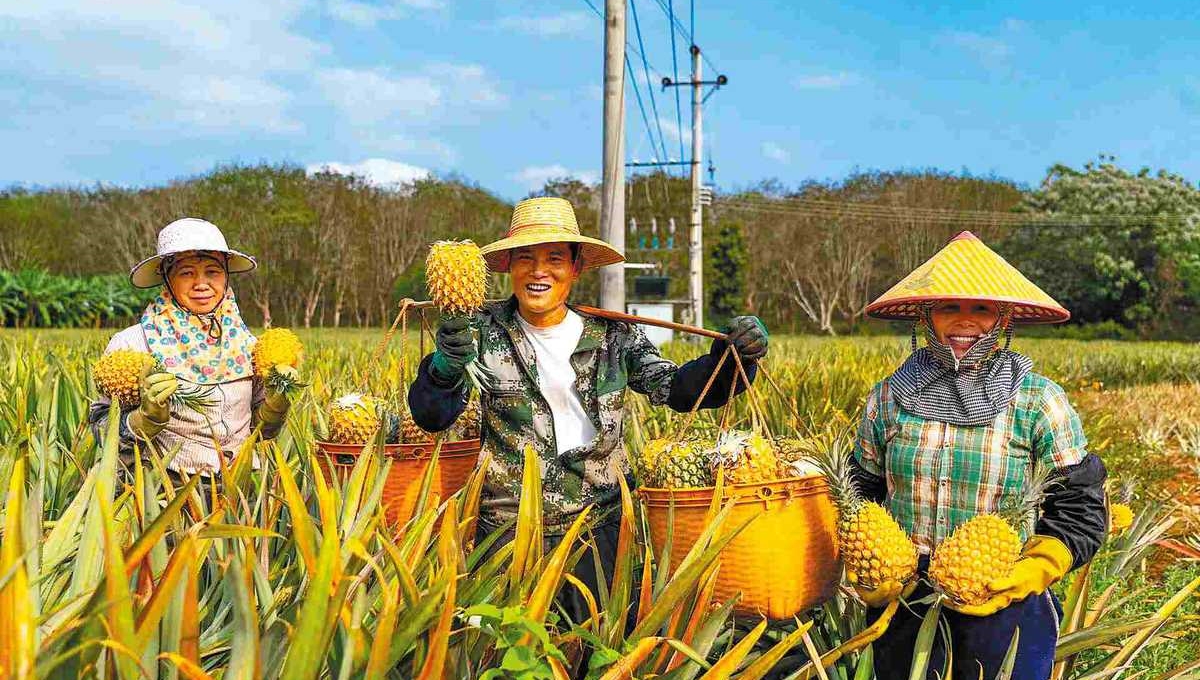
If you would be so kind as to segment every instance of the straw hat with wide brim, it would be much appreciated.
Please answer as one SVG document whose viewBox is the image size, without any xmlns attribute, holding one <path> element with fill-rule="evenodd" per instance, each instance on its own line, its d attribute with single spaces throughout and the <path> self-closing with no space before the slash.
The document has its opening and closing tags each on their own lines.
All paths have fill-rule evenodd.
<svg viewBox="0 0 1200 680">
<path fill-rule="evenodd" d="M 513 249 L 541 244 L 562 242 L 580 244 L 580 257 L 582 269 L 594 268 L 624 262 L 624 256 L 613 247 L 601 240 L 581 235 L 571 203 L 562 198 L 545 197 L 523 200 L 515 206 L 506 237 L 485 246 L 481 250 L 490 270 L 494 272 L 509 272 L 510 256 Z"/>
<path fill-rule="evenodd" d="M 136 288 L 151 288 L 163 284 L 162 261 L 169 257 L 189 252 L 201 251 L 223 253 L 227 258 L 227 271 L 232 274 L 246 272 L 256 268 L 256 260 L 251 256 L 229 248 L 225 238 L 217 226 L 205 220 L 196 218 L 183 218 L 168 224 L 158 234 L 156 254 L 141 261 L 130 271 L 130 280 Z"/>
<path fill-rule="evenodd" d="M 917 321 L 923 317 L 923 308 L 927 303 L 950 300 L 978 300 L 1012 304 L 1012 321 L 1018 323 L 1059 323 L 1071 318 L 1068 311 L 970 232 L 964 231 L 951 240 L 945 247 L 869 305 L 865 310 L 867 315 L 882 319 Z"/>
</svg>

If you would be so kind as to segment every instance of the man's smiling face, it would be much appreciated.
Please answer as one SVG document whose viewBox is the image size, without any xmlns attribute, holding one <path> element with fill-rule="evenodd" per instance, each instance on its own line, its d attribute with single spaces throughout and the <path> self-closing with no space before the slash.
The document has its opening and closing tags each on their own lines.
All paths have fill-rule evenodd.
<svg viewBox="0 0 1200 680">
<path fill-rule="evenodd" d="M 510 272 L 513 290 L 523 317 L 535 325 L 539 319 L 556 316 L 558 311 L 564 308 L 573 284 L 578 278 L 579 272 L 569 243 L 557 242 L 517 248 L 511 252 Z"/>
</svg>

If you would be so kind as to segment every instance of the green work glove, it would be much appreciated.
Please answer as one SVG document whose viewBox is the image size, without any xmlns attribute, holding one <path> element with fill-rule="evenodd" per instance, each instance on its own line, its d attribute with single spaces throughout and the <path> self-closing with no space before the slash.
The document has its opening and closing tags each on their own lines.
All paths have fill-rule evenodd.
<svg viewBox="0 0 1200 680">
<path fill-rule="evenodd" d="M 258 408 L 258 419 L 266 427 L 275 427 L 282 424 L 290 407 L 290 401 L 286 393 L 272 388 L 268 388 L 265 400 Z M 295 367 L 285 364 L 278 364 L 272 368 L 277 374 L 291 379 L 291 382 L 298 382 L 298 372 Z"/>
<path fill-rule="evenodd" d="M 447 318 L 440 326 L 437 332 L 435 341 L 437 349 L 433 356 L 430 367 L 435 380 L 442 385 L 453 385 L 462 380 L 467 364 L 477 357 L 477 353 L 468 316 Z"/>
<path fill-rule="evenodd" d="M 164 429 L 170 418 L 170 399 L 179 387 L 178 379 L 172 374 L 163 372 L 151 373 L 148 368 L 141 378 L 140 391 L 140 405 L 129 416 L 127 422 L 131 430 L 147 439 L 151 439 Z"/>
<path fill-rule="evenodd" d="M 768 332 L 761 320 L 755 316 L 739 316 L 732 319 L 727 332 L 729 342 L 733 345 L 741 359 L 748 361 L 756 361 L 766 356 L 768 351 Z"/>
<path fill-rule="evenodd" d="M 1031 595 L 1040 595 L 1069 571 L 1073 563 L 1073 558 L 1067 546 L 1060 540 L 1047 536 L 1034 536 L 1027 543 L 1020 558 L 1014 566 L 1010 576 L 994 580 L 988 587 L 993 593 L 991 598 L 978 605 L 951 606 L 958 612 L 972 616 L 989 616 Z"/>
</svg>

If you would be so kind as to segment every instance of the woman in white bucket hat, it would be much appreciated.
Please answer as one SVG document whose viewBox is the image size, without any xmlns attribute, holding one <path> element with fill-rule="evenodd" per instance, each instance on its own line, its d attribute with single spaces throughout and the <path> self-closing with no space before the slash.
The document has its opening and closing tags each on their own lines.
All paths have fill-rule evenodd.
<svg viewBox="0 0 1200 680">
<path fill-rule="evenodd" d="M 252 369 L 251 352 L 255 339 L 242 318 L 228 276 L 251 271 L 257 266 L 253 257 L 229 248 L 221 231 L 214 224 L 198 218 L 182 218 L 167 225 L 159 232 L 156 254 L 139 262 L 129 274 L 135 288 L 161 287 L 159 293 L 145 309 L 138 323 L 115 334 L 105 352 L 127 349 L 150 352 L 163 368 L 142 377 L 140 405 L 121 411 L 120 450 L 127 461 L 136 442 L 144 448 L 150 441 L 164 456 L 174 454 L 167 463 L 168 471 L 212 477 L 247 438 L 256 424 L 262 423 L 262 437 L 271 439 L 281 428 L 290 404 L 284 393 L 268 390 Z M 99 440 L 106 428 L 111 401 L 103 396 L 92 404 L 88 418 Z M 171 409 L 170 395 L 181 388 L 203 393 L 205 404 L 197 409 Z M 291 367 L 276 367 L 283 372 L 294 371 Z"/>
</svg>

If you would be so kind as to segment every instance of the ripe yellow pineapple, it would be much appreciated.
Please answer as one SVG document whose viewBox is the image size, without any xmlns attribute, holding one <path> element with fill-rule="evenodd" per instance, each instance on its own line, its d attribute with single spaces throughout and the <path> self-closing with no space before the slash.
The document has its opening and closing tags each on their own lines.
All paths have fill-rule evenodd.
<svg viewBox="0 0 1200 680">
<path fill-rule="evenodd" d="M 664 439 L 656 439 L 647 443 L 642 452 L 643 481 L 647 486 L 655 488 L 698 488 L 711 486 L 715 483 L 709 456 L 704 446 L 696 440 L 672 441 Z"/>
<path fill-rule="evenodd" d="M 431 247 L 426 260 L 426 278 L 428 290 L 435 305 L 443 314 L 454 315 L 470 314 L 480 309 L 484 304 L 487 285 L 487 265 L 478 246 L 470 240 L 457 241 L 437 241 Z"/>
<path fill-rule="evenodd" d="M 879 504 L 862 498 L 851 476 L 850 449 L 840 440 L 835 440 L 827 447 L 817 452 L 811 459 L 826 477 L 834 503 L 838 510 L 838 547 L 848 581 L 863 588 L 874 589 L 887 582 L 905 583 L 911 580 L 916 572 L 918 556 L 916 547 L 909 537 L 885 508 Z"/>
<path fill-rule="evenodd" d="M 1131 506 L 1135 493 L 1135 488 L 1132 482 L 1127 480 L 1120 485 L 1116 494 L 1109 492 L 1109 509 L 1110 521 L 1109 532 L 1115 535 L 1123 532 L 1133 525 L 1134 516 Z"/>
<path fill-rule="evenodd" d="M 291 391 L 302 386 L 291 376 L 279 373 L 275 368 L 283 364 L 298 369 L 303 362 L 304 348 L 298 337 L 291 330 L 283 328 L 272 328 L 267 330 L 257 338 L 252 350 L 252 358 L 255 374 L 264 380 L 268 386 L 281 391 Z"/>
<path fill-rule="evenodd" d="M 432 442 L 434 438 L 433 434 L 421 428 L 407 411 L 402 415 L 400 429 L 400 437 L 402 442 L 406 444 L 426 443 Z"/>
<path fill-rule="evenodd" d="M 452 241 L 442 240 L 432 244 L 426 260 L 426 285 L 433 303 L 444 316 L 451 317 L 472 315 L 483 307 L 486 299 L 488 271 L 486 262 L 479 247 L 472 240 Z M 476 358 L 470 361 L 464 369 L 472 385 L 486 393 L 491 382 L 491 375 Z"/>
<path fill-rule="evenodd" d="M 1028 480 L 1022 497 L 995 513 L 978 514 L 959 526 L 935 548 L 930 564 L 929 574 L 935 585 L 959 604 L 978 605 L 992 597 L 989 586 L 995 579 L 1009 577 L 1023 547 L 1017 527 L 1036 510 L 1048 487 L 1050 470 L 1046 466 L 1037 465 Z"/>
<path fill-rule="evenodd" d="M 370 396 L 357 393 L 349 393 L 336 400 L 331 407 L 329 414 L 329 438 L 333 443 L 354 444 L 365 444 L 369 442 L 381 425 L 380 400 Z"/>
<path fill-rule="evenodd" d="M 718 435 L 712 455 L 712 464 L 715 472 L 718 467 L 724 469 L 726 482 L 733 484 L 750 484 L 774 481 L 780 477 L 779 472 L 780 464 L 770 440 L 756 432 L 728 431 Z"/>
<path fill-rule="evenodd" d="M 104 354 L 93 366 L 93 377 L 99 392 L 113 401 L 117 401 L 121 408 L 132 408 L 140 403 L 140 388 L 141 376 L 144 371 L 153 370 L 157 367 L 157 360 L 149 353 L 135 350 L 121 349 Z"/>
<path fill-rule="evenodd" d="M 1122 503 L 1112 503 L 1110 506 L 1110 533 L 1115 534 L 1120 534 L 1129 528 L 1133 522 L 1133 511 L 1129 505 Z"/>
<path fill-rule="evenodd" d="M 479 439 L 481 428 L 481 413 L 479 401 L 473 398 L 468 403 L 465 410 L 458 418 L 455 424 L 460 438 L 464 440 Z"/>
<path fill-rule="evenodd" d="M 97 389 L 101 394 L 118 403 L 123 410 L 139 406 L 141 397 L 140 387 L 142 373 L 147 372 L 157 372 L 166 370 L 150 352 L 128 349 L 121 349 L 105 353 L 93 366 L 93 376 Z M 211 388 L 193 387 L 177 389 L 170 399 L 171 404 L 197 410 L 210 406 L 212 402 L 208 397 Z"/>
</svg>

